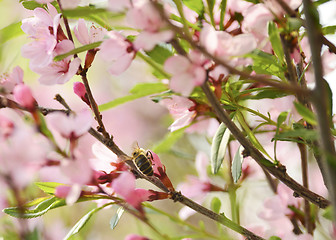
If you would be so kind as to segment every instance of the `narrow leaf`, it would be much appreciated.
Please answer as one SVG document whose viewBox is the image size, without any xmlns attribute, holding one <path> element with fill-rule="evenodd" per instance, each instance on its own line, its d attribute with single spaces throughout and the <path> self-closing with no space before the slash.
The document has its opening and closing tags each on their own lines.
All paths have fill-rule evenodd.
<svg viewBox="0 0 336 240">
<path fill-rule="evenodd" d="M 121 208 L 118 208 L 115 215 L 111 218 L 110 223 L 110 228 L 113 229 L 116 227 L 124 212 L 124 208 L 123 207 L 119 207 Z"/>
<path fill-rule="evenodd" d="M 329 206 L 323 211 L 322 215 L 323 217 L 331 221 L 335 220 L 334 219 L 333 214 L 333 206 Z"/>
<path fill-rule="evenodd" d="M 223 161 L 230 135 L 230 132 L 228 128 L 222 123 L 221 123 L 215 134 L 213 138 L 211 149 L 211 163 L 212 171 L 215 175 L 219 170 Z"/>
<path fill-rule="evenodd" d="M 235 155 L 232 163 L 232 167 L 231 170 L 233 179 L 235 183 L 237 183 L 241 175 L 242 169 L 243 156 L 242 155 L 242 146 L 240 146 L 237 151 Z"/>
<path fill-rule="evenodd" d="M 284 63 L 284 53 L 282 48 L 281 39 L 280 41 L 279 31 L 276 25 L 273 21 L 270 21 L 268 24 L 268 33 L 271 44 L 274 51 L 280 62 L 280 63 Z"/>
<path fill-rule="evenodd" d="M 97 42 L 92 43 L 76 48 L 75 48 L 68 52 L 64 54 L 58 55 L 54 57 L 54 61 L 60 61 L 69 56 L 83 52 L 99 47 L 101 45 L 102 41 Z"/>
<path fill-rule="evenodd" d="M 21 28 L 21 22 L 16 22 L 18 23 L 13 23 L 5 27 L 0 30 L 0 45 L 5 43 L 6 42 L 11 39 L 19 36 L 23 34 L 24 33 Z"/>
<path fill-rule="evenodd" d="M 227 0 L 222 0 L 220 6 L 220 30 L 224 30 L 224 24 L 223 26 L 224 20 L 224 19 L 226 8 Z"/>
<path fill-rule="evenodd" d="M 57 186 L 64 185 L 64 184 L 53 182 L 36 182 L 35 185 L 36 185 L 44 192 L 48 194 L 53 194 L 51 195 L 55 194 L 55 190 Z"/>
<path fill-rule="evenodd" d="M 297 111 L 304 119 L 305 120 L 309 123 L 313 125 L 316 125 L 317 123 L 316 117 L 314 113 L 310 110 L 300 103 L 296 102 L 294 102 L 294 105 Z"/>
<path fill-rule="evenodd" d="M 15 207 L 5 208 L 3 211 L 7 214 L 14 217 L 19 218 L 33 218 L 41 216 L 50 210 L 52 207 L 57 205 L 60 204 L 60 201 L 63 201 L 65 205 L 65 201 L 60 199 L 55 198 L 57 197 L 51 197 L 53 198 L 49 198 L 44 201 L 39 203 L 33 210 L 26 209 L 22 210 L 21 208 Z"/>
<path fill-rule="evenodd" d="M 180 139 L 181 139 L 184 134 L 185 129 L 189 126 L 186 126 L 186 127 L 179 129 L 173 132 L 169 132 L 164 138 L 164 139 L 152 148 L 153 152 L 157 153 L 161 153 L 170 151 L 173 145 Z"/>
<path fill-rule="evenodd" d="M 209 8 L 209 14 L 211 22 L 211 23 L 214 27 L 216 26 L 214 18 L 214 7 L 215 1 L 213 0 L 207 0 L 208 10 Z"/>
<path fill-rule="evenodd" d="M 204 11 L 204 7 L 203 2 L 202 0 L 182 0 L 182 1 L 186 6 L 200 15 L 202 15 Z"/>
<path fill-rule="evenodd" d="M 118 98 L 113 100 L 107 103 L 100 105 L 99 108 L 100 111 L 104 111 L 113 108 L 117 106 L 133 100 L 147 96 L 165 91 L 168 89 L 166 85 L 162 83 L 142 83 L 138 84 L 132 89 L 129 91 L 133 94 Z"/>
<path fill-rule="evenodd" d="M 173 55 L 173 53 L 170 45 L 156 45 L 154 49 L 150 51 L 147 51 L 146 54 L 150 57 L 156 62 L 162 65 L 163 65 L 167 58 L 168 58 Z"/>
<path fill-rule="evenodd" d="M 110 204 L 106 204 L 98 208 L 93 209 L 83 216 L 73 227 L 68 233 L 65 237 L 64 240 L 69 239 L 80 231 L 90 219 L 94 214 L 108 205 Z"/>
</svg>

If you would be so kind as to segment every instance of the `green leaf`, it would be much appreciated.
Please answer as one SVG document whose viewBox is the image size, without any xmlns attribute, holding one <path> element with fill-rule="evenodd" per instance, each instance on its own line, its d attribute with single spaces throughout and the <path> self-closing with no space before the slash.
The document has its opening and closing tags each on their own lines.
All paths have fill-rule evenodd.
<svg viewBox="0 0 336 240">
<path fill-rule="evenodd" d="M 254 95 L 249 94 L 244 96 L 244 92 L 241 92 L 242 98 L 243 99 L 251 99 L 256 100 L 268 98 L 266 99 L 274 99 L 283 97 L 289 95 L 281 90 L 272 87 L 268 87 L 266 88 L 261 88 L 263 89 L 256 94 Z"/>
<path fill-rule="evenodd" d="M 237 183 L 241 175 L 242 169 L 242 163 L 244 159 L 243 160 L 242 151 L 242 146 L 240 146 L 237 151 L 235 155 L 233 160 L 231 169 L 232 175 L 235 184 L 236 183 Z"/>
<path fill-rule="evenodd" d="M 58 55 L 54 57 L 54 61 L 60 61 L 69 56 L 83 52 L 99 47 L 101 45 L 102 41 L 97 42 L 92 43 L 76 48 L 75 48 L 68 52 L 64 54 Z"/>
<path fill-rule="evenodd" d="M 43 4 L 40 4 L 35 1 L 26 1 L 22 2 L 23 7 L 29 10 L 34 10 L 34 9 L 39 7 L 42 8 L 43 8 Z"/>
<path fill-rule="evenodd" d="M 227 0 L 222 0 L 220 6 L 220 30 L 224 30 L 224 19 L 226 8 Z"/>
<path fill-rule="evenodd" d="M 170 45 L 156 45 L 154 49 L 150 51 L 147 51 L 146 54 L 150 57 L 156 62 L 162 65 L 163 65 L 166 60 L 167 59 L 173 55 L 173 53 Z"/>
<path fill-rule="evenodd" d="M 314 130 L 310 130 L 303 128 L 302 129 L 298 129 L 290 131 L 283 132 L 277 135 L 275 135 L 273 140 L 290 141 L 299 142 L 301 143 L 300 139 L 302 139 L 306 141 L 313 141 L 318 139 L 318 135 L 316 131 Z"/>
<path fill-rule="evenodd" d="M 166 135 L 162 141 L 157 144 L 152 148 L 153 152 L 158 153 L 162 153 L 170 151 L 172 147 L 179 139 L 183 137 L 185 129 L 189 126 L 187 126 L 172 132 L 170 132 Z"/>
<path fill-rule="evenodd" d="M 220 211 L 221 206 L 221 202 L 219 198 L 218 197 L 214 197 L 211 202 L 211 208 L 214 212 L 218 214 Z"/>
<path fill-rule="evenodd" d="M 214 0 L 207 0 L 208 10 L 209 8 L 209 14 L 211 23 L 215 28 L 216 24 L 214 18 L 214 13 L 213 13 L 215 2 Z"/>
<path fill-rule="evenodd" d="M 134 88 L 130 90 L 131 95 L 129 95 L 119 98 L 113 100 L 107 103 L 100 105 L 99 108 L 100 111 L 104 111 L 110 109 L 127 102 L 140 98 L 165 91 L 168 89 L 166 85 L 162 83 L 140 83 L 133 87 Z"/>
<path fill-rule="evenodd" d="M 315 126 L 317 125 L 317 122 L 315 114 L 310 110 L 306 107 L 300 103 L 296 102 L 294 102 L 294 105 L 297 111 L 304 119 L 305 120 L 309 123 Z"/>
<path fill-rule="evenodd" d="M 270 21 L 268 24 L 268 33 L 269 37 L 273 50 L 275 54 L 278 58 L 281 64 L 285 63 L 284 62 L 284 53 L 282 47 L 279 31 L 276 25 L 273 21 Z"/>
<path fill-rule="evenodd" d="M 106 9 L 102 8 L 95 8 L 95 7 L 91 5 L 91 6 L 82 7 L 78 7 L 73 9 L 65 9 L 63 10 L 63 14 L 67 17 L 76 17 L 80 18 L 85 17 L 88 15 L 95 15 L 104 13 L 108 13 L 108 11 Z"/>
<path fill-rule="evenodd" d="M 260 74 L 274 75 L 279 77 L 281 79 L 285 79 L 284 72 L 287 70 L 280 64 L 279 64 L 278 60 L 274 55 L 258 50 L 254 50 L 253 52 L 245 55 L 245 57 L 250 57 L 253 61 L 252 69 L 257 73 Z"/>
<path fill-rule="evenodd" d="M 226 150 L 228 142 L 229 142 L 230 132 L 228 128 L 226 127 L 224 123 L 221 123 L 216 132 L 213 138 L 211 148 L 211 168 L 213 173 L 216 174 L 219 170 L 222 164 Z"/>
<path fill-rule="evenodd" d="M 289 112 L 281 112 L 278 117 L 277 120 L 277 122 L 276 135 L 280 134 L 279 133 L 279 131 L 280 127 L 285 120 L 287 119 L 288 113 Z M 275 140 L 274 145 L 274 157 L 275 161 L 279 161 L 277 159 L 276 153 L 276 150 L 277 140 Z"/>
<path fill-rule="evenodd" d="M 119 207 L 121 208 L 118 208 L 115 215 L 111 218 L 110 223 L 110 227 L 112 230 L 116 227 L 124 212 L 124 208 L 123 207 Z"/>
<path fill-rule="evenodd" d="M 287 23 L 288 30 L 291 32 L 293 31 L 297 31 L 301 28 L 299 27 L 302 27 L 302 23 L 301 19 L 295 18 L 288 18 Z"/>
<path fill-rule="evenodd" d="M 41 216 L 57 205 L 65 205 L 65 200 L 63 199 L 59 199 L 55 197 L 51 197 L 39 203 L 35 208 L 31 210 L 27 209 L 23 209 L 16 207 L 14 207 L 6 208 L 2 211 L 9 215 L 18 218 L 33 218 Z"/>
<path fill-rule="evenodd" d="M 21 28 L 21 22 L 16 22 L 18 23 L 13 23 L 5 27 L 0 30 L 0 45 L 4 44 L 6 42 L 11 39 L 19 36 L 23 34 L 25 34 L 24 33 Z"/>
<path fill-rule="evenodd" d="M 35 185 L 36 185 L 44 192 L 48 194 L 54 195 L 55 194 L 55 190 L 57 186 L 64 185 L 66 184 L 63 184 L 55 182 L 36 182 Z"/>
<path fill-rule="evenodd" d="M 108 203 L 98 208 L 93 209 L 83 216 L 73 227 L 68 233 L 65 237 L 64 239 L 70 239 L 81 230 L 94 214 L 100 210 L 106 207 L 106 206 L 111 204 L 112 203 Z"/>
<path fill-rule="evenodd" d="M 22 210 L 22 209 L 18 207 L 14 207 L 6 208 L 2 211 L 9 215 L 14 217 L 21 218 L 33 218 L 41 216 L 48 212 L 49 210 L 64 206 L 66 205 L 65 199 L 61 199 L 56 197 L 45 197 L 43 198 L 39 198 L 32 201 L 26 204 L 25 207 L 31 207 L 35 205 L 37 206 L 33 209 L 26 209 Z M 109 197 L 100 195 L 83 195 L 76 201 L 79 202 L 90 201 L 94 200 L 103 199 L 110 199 Z"/>
<path fill-rule="evenodd" d="M 332 25 L 332 26 L 323 27 L 322 30 L 323 35 L 335 34 L 336 30 L 336 25 Z"/>
<path fill-rule="evenodd" d="M 197 15 L 202 15 L 204 11 L 204 7 L 203 2 L 202 0 L 182 0 L 182 1 L 184 4 L 185 5 L 189 8 L 197 13 L 199 14 Z"/>
<path fill-rule="evenodd" d="M 329 206 L 323 211 L 322 215 L 323 217 L 331 221 L 335 220 L 334 219 L 333 214 L 333 206 Z"/>
<path fill-rule="evenodd" d="M 281 238 L 277 236 L 272 236 L 267 240 L 281 240 Z"/>
</svg>

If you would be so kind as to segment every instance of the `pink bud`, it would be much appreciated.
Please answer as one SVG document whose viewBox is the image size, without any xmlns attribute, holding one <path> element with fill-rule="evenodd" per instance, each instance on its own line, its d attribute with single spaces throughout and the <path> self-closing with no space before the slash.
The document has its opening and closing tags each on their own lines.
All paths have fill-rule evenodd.
<svg viewBox="0 0 336 240">
<path fill-rule="evenodd" d="M 28 85 L 22 84 L 20 84 L 14 87 L 13 93 L 15 100 L 21 105 L 29 109 L 34 109 L 36 101 L 35 100 L 32 94 L 31 90 Z"/>
<path fill-rule="evenodd" d="M 73 86 L 74 93 L 80 97 L 81 98 L 83 98 L 85 96 L 86 92 L 86 90 L 84 84 L 80 82 L 75 82 Z"/>
</svg>

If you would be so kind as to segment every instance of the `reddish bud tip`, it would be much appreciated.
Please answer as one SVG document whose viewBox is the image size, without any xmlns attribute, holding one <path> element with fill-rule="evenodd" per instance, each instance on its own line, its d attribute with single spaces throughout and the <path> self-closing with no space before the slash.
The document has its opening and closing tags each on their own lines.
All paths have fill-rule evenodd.
<svg viewBox="0 0 336 240">
<path fill-rule="evenodd" d="M 20 105 L 29 109 L 29 110 L 33 110 L 35 108 L 35 104 L 36 102 L 32 94 L 32 92 L 28 85 L 22 84 L 20 84 L 14 87 L 13 94 L 15 99 Z"/>
</svg>

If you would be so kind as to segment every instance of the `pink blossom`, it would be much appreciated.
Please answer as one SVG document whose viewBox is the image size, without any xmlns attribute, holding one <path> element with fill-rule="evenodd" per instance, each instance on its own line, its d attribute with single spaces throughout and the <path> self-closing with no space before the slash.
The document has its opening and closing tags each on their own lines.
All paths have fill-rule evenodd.
<svg viewBox="0 0 336 240">
<path fill-rule="evenodd" d="M 29 109 L 33 109 L 35 106 L 36 102 L 34 97 L 33 97 L 31 89 L 27 85 L 23 84 L 20 84 L 14 87 L 13 94 L 15 99 L 20 105 Z"/>
<path fill-rule="evenodd" d="M 131 1 L 129 0 L 109 0 L 108 3 L 108 9 L 111 11 L 116 12 L 120 12 L 125 10 L 131 8 Z"/>
<path fill-rule="evenodd" d="M 152 50 L 155 46 L 157 44 L 161 42 L 166 42 L 173 38 L 174 34 L 172 31 L 166 31 L 152 32 L 142 31 L 137 37 L 134 42 L 134 45 L 136 50 L 143 49 L 147 51 Z"/>
<path fill-rule="evenodd" d="M 84 19 L 80 19 L 78 20 L 78 24 L 74 29 L 74 33 L 78 40 L 81 44 L 86 45 L 92 43 L 97 42 L 102 40 L 106 32 L 106 30 L 102 28 L 91 25 L 90 29 L 89 30 Z"/>
<path fill-rule="evenodd" d="M 126 236 L 124 240 L 149 240 L 151 239 L 138 235 L 134 234 L 130 234 Z"/>
<path fill-rule="evenodd" d="M 203 66 L 206 62 L 199 53 L 195 52 L 190 52 L 190 60 L 185 57 L 179 55 L 168 58 L 164 65 L 164 70 L 173 75 L 170 81 L 170 88 L 176 92 L 181 93 L 186 96 L 190 95 L 195 86 L 201 85 L 205 80 L 206 76 L 206 72 Z"/>
<path fill-rule="evenodd" d="M 51 63 L 47 66 L 44 67 L 32 66 L 31 67 L 32 70 L 41 75 L 42 76 L 38 79 L 41 84 L 49 85 L 58 84 L 63 84 L 70 80 L 77 72 L 81 62 L 81 61 L 78 57 L 71 61 L 71 56 L 68 57 L 60 61 Z M 64 40 L 57 44 L 54 52 L 58 55 L 68 52 L 74 48 L 73 42 L 69 40 Z"/>
<path fill-rule="evenodd" d="M 164 23 L 159 13 L 150 2 L 151 1 L 143 0 L 136 0 L 138 1 L 133 1 L 133 6 L 127 13 L 127 20 L 130 24 L 136 28 L 137 28 L 150 32 L 157 32 L 164 24 Z"/>
<path fill-rule="evenodd" d="M 59 198 L 66 198 L 70 192 L 71 188 L 70 186 L 66 185 L 59 185 L 61 186 L 57 186 L 55 190 L 55 196 Z"/>
<path fill-rule="evenodd" d="M 151 50 L 157 43 L 162 42 L 166 42 L 173 38 L 174 34 L 171 30 L 160 30 L 166 25 L 159 13 L 154 7 L 150 1 L 144 0 L 139 0 L 137 1 L 133 1 L 133 7 L 128 11 L 127 15 L 127 19 L 130 24 L 136 28 L 144 30 L 138 36 L 134 43 L 135 49 L 138 50 L 142 48 L 145 50 Z"/>
<path fill-rule="evenodd" d="M 12 93 L 15 86 L 19 84 L 23 84 L 23 75 L 24 73 L 21 67 L 17 66 L 12 70 L 13 71 L 9 74 L 4 74 L 0 76 L 0 95 L 2 92 L 6 94 Z"/>
<path fill-rule="evenodd" d="M 117 32 L 112 31 L 108 33 L 109 39 L 104 40 L 100 47 L 99 54 L 103 60 L 110 64 L 109 66 L 109 70 L 111 74 L 118 75 L 124 72 L 130 65 L 132 61 L 135 56 L 135 51 L 131 42 L 124 38 L 121 34 Z"/>
<path fill-rule="evenodd" d="M 283 217 L 288 216 L 293 214 L 291 210 L 287 206 L 292 206 L 298 208 L 300 204 L 300 200 L 296 198 L 293 197 L 293 193 L 291 189 L 290 189 L 286 186 L 284 184 L 280 183 L 277 188 L 277 195 L 274 196 L 268 199 L 264 202 L 264 209 L 259 215 L 262 219 L 269 220 L 274 220 L 279 219 Z"/>
<path fill-rule="evenodd" d="M 119 163 L 121 162 L 114 153 L 105 146 L 102 144 L 98 142 L 97 142 L 92 145 L 92 153 L 94 154 L 95 158 L 90 159 L 90 164 L 94 170 L 99 171 L 103 171 L 109 173 L 117 168 L 113 165 L 110 164 L 113 163 Z"/>
<path fill-rule="evenodd" d="M 203 46 L 212 54 L 221 58 L 225 59 L 229 57 L 236 56 L 240 56 L 250 52 L 256 48 L 257 44 L 256 40 L 252 34 L 240 34 L 236 36 L 232 36 L 228 33 L 223 31 L 216 31 L 212 26 L 208 25 L 202 29 L 200 36 L 200 41 Z"/>
<path fill-rule="evenodd" d="M 57 10 L 52 5 L 48 3 L 48 12 L 41 8 L 36 8 L 34 11 L 34 17 L 25 19 L 22 22 L 22 30 L 29 35 L 34 40 L 27 44 L 22 47 L 22 56 L 31 59 L 30 66 L 33 67 L 44 67 L 51 63 L 54 56 L 53 50 L 55 49 L 57 42 L 56 35 L 57 37 L 57 29 L 59 25 L 60 17 L 61 15 L 57 13 Z M 53 29 L 53 34 L 51 34 L 49 29 L 51 26 Z"/>
<path fill-rule="evenodd" d="M 123 197 L 127 203 L 131 205 L 135 208 L 141 211 L 141 202 L 149 200 L 151 193 L 150 191 L 143 189 L 136 189 L 135 186 L 135 179 L 134 175 L 130 173 L 125 171 L 116 179 L 112 182 L 112 187 L 116 193 Z"/>
<path fill-rule="evenodd" d="M 40 135 L 37 135 L 33 127 L 20 121 L 20 117 L 12 111 L 3 111 L 7 113 L 6 116 L 12 122 L 9 127 L 11 128 L 9 136 L 0 135 L 0 175 L 9 177 L 16 187 L 22 188 L 30 184 L 34 179 L 39 169 L 42 167 L 46 160 L 46 154 L 52 150 L 46 139 Z M 6 139 L 2 138 L 6 136 Z M 26 146 L 30 146 L 23 149 Z"/>
<path fill-rule="evenodd" d="M 256 4 L 247 9 L 243 12 L 244 19 L 242 23 L 242 28 L 243 32 L 247 33 L 251 33 L 260 41 L 267 37 L 268 36 L 268 32 L 267 25 L 268 27 L 268 22 L 274 19 L 274 17 L 270 11 L 266 8 L 264 4 Z"/>
<path fill-rule="evenodd" d="M 51 126 L 57 131 L 65 138 L 72 139 L 76 139 L 80 137 L 88 131 L 91 126 L 93 119 L 91 112 L 89 110 L 85 110 L 75 115 L 66 116 L 64 113 L 56 112 L 49 115 L 48 115 L 47 119 L 48 119 Z"/>
<path fill-rule="evenodd" d="M 80 156 L 79 152 L 75 153 L 76 156 L 70 159 L 62 159 L 60 169 L 62 173 L 66 179 L 66 183 L 67 182 L 71 184 L 77 183 L 75 184 L 87 184 L 91 183 L 92 178 L 93 174 L 93 171 L 88 161 L 85 156 Z"/>
<path fill-rule="evenodd" d="M 55 0 L 34 0 L 37 2 L 41 4 L 50 3 L 54 1 Z"/>
<path fill-rule="evenodd" d="M 6 117 L 2 115 L 0 115 L 0 139 L 5 139 L 13 134 L 15 126 L 14 122 L 9 119 Z"/>
<path fill-rule="evenodd" d="M 160 103 L 166 107 L 175 120 L 171 126 L 169 128 L 170 131 L 175 131 L 190 124 L 195 117 L 196 115 L 196 111 L 192 110 L 188 110 L 196 105 L 193 102 L 187 98 L 174 95 L 170 98 L 167 98 L 160 101 Z"/>
</svg>

